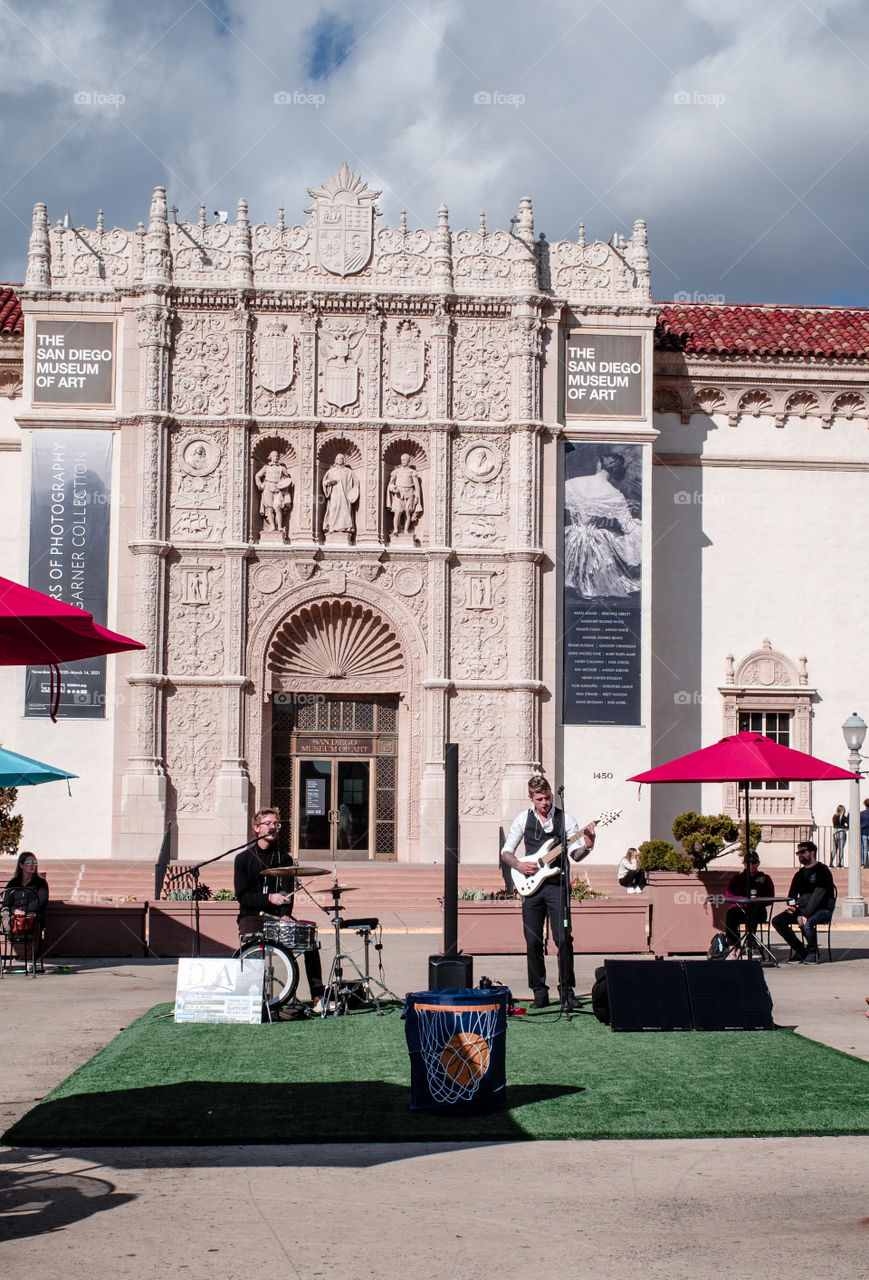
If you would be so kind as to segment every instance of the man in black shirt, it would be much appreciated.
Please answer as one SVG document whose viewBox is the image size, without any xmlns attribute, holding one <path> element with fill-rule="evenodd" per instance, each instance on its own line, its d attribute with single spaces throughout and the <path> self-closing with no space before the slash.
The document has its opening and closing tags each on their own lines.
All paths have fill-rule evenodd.
<svg viewBox="0 0 869 1280">
<path fill-rule="evenodd" d="M 255 838 L 250 845 L 236 856 L 234 867 L 234 890 L 239 905 L 238 926 L 240 936 L 261 932 L 263 914 L 292 917 L 293 893 L 283 892 L 288 878 L 261 874 L 270 868 L 286 863 L 293 863 L 291 858 L 282 859 L 277 847 L 281 824 L 278 810 L 266 809 L 256 813 L 253 823 Z M 306 973 L 312 998 L 316 1003 L 324 992 L 319 949 L 303 952 Z"/>
<path fill-rule="evenodd" d="M 800 867 L 793 877 L 788 894 L 789 902 L 788 908 L 773 918 L 772 925 L 791 948 L 790 963 L 818 963 L 817 925 L 831 920 L 836 898 L 835 884 L 829 867 L 817 861 L 817 847 L 812 841 L 802 841 L 797 850 Z M 804 939 L 798 938 L 794 928 L 798 923 Z"/>
</svg>

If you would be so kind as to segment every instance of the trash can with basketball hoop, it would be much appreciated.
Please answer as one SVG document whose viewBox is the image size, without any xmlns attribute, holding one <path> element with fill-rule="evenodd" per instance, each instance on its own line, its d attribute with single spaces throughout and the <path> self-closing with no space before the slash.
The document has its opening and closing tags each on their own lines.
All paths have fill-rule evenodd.
<svg viewBox="0 0 869 1280">
<path fill-rule="evenodd" d="M 506 1105 L 505 1053 L 508 989 L 502 986 L 485 989 L 448 989 L 407 994 L 403 1013 L 411 1067 L 411 1108 L 473 1113 L 503 1109 Z"/>
</svg>

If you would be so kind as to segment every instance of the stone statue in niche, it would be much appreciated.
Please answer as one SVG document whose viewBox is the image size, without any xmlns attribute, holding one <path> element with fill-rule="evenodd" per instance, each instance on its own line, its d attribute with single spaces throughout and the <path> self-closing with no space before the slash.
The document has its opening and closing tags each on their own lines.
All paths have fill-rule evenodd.
<svg viewBox="0 0 869 1280">
<path fill-rule="evenodd" d="M 346 462 L 345 454 L 338 454 L 333 465 L 329 468 L 323 478 L 322 485 L 326 500 L 326 508 L 323 520 L 323 531 L 327 534 L 339 534 L 345 536 L 339 541 L 349 541 L 349 537 L 354 531 L 354 516 L 353 507 L 359 501 L 360 491 L 358 481 L 352 469 Z"/>
<path fill-rule="evenodd" d="M 393 537 L 403 534 L 412 536 L 413 528 L 421 516 L 423 507 L 421 479 L 408 454 L 404 452 L 401 456 L 399 465 L 395 466 L 390 475 L 387 488 L 387 505 L 393 517 Z"/>
<path fill-rule="evenodd" d="M 288 469 L 280 459 L 279 453 L 274 450 L 269 455 L 268 460 L 255 475 L 254 480 L 260 492 L 260 514 L 263 520 L 262 534 L 278 534 L 283 539 L 285 528 L 288 527 L 293 498 L 293 482 Z"/>
</svg>

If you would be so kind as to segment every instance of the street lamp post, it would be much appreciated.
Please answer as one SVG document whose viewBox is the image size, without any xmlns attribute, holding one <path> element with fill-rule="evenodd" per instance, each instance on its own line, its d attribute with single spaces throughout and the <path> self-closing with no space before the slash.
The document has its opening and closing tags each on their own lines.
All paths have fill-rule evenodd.
<svg viewBox="0 0 869 1280">
<path fill-rule="evenodd" d="M 842 917 L 866 917 L 866 904 L 862 895 L 862 842 L 860 820 L 860 778 L 853 778 L 850 784 L 848 859 L 848 895 L 842 905 Z M 867 723 L 855 712 L 844 721 L 842 728 L 844 737 L 849 750 L 849 769 L 856 774 L 860 772 L 861 757 L 860 753 L 867 731 Z"/>
</svg>

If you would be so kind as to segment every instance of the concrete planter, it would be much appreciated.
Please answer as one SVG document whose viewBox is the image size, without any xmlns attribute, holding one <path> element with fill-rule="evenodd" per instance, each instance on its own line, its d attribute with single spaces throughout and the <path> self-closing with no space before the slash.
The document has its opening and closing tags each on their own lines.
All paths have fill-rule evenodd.
<svg viewBox="0 0 869 1280">
<path fill-rule="evenodd" d="M 148 955 L 171 958 L 193 955 L 195 938 L 195 904 L 191 901 L 162 901 L 150 904 L 148 915 Z M 238 912 L 238 902 L 206 901 L 200 903 L 201 956 L 229 956 L 238 948 L 238 934 L 236 920 Z"/>
<path fill-rule="evenodd" d="M 145 931 L 146 903 L 110 903 L 91 905 L 61 902 L 49 902 L 46 917 L 44 956 L 81 957 L 141 957 L 145 955 Z"/>
<path fill-rule="evenodd" d="M 651 900 L 651 948 L 657 956 L 705 954 L 715 933 L 723 930 L 726 907 L 723 900 L 726 887 L 735 872 L 709 870 L 687 875 L 665 871 L 648 872 L 648 893 Z"/>
<path fill-rule="evenodd" d="M 642 899 L 594 899 L 570 904 L 575 954 L 634 954 L 648 951 L 648 903 Z M 464 953 L 477 955 L 525 954 L 520 901 L 479 902 L 462 900 L 458 904 L 458 946 Z"/>
</svg>

